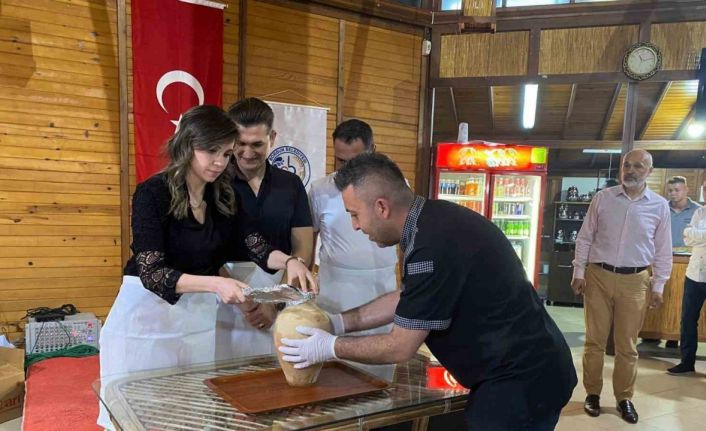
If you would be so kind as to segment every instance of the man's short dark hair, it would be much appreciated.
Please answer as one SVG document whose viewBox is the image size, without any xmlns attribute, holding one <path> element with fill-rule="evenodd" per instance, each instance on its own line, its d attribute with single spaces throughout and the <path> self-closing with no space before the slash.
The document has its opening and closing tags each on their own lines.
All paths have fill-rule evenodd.
<svg viewBox="0 0 706 431">
<path fill-rule="evenodd" d="M 371 181 L 375 185 L 367 188 L 365 199 L 371 203 L 380 197 L 384 197 L 398 204 L 404 204 L 410 202 L 414 195 L 408 186 L 403 174 L 397 165 L 388 157 L 381 153 L 362 153 L 349 161 L 346 165 L 337 172 L 334 178 L 335 186 L 341 191 L 352 185 L 356 189 Z"/>
<path fill-rule="evenodd" d="M 332 136 L 334 140 L 340 139 L 347 144 L 351 144 L 356 139 L 360 139 L 363 143 L 366 150 L 370 150 L 373 146 L 373 133 L 369 124 L 361 120 L 355 119 L 350 119 L 339 124 L 335 129 Z"/>
<path fill-rule="evenodd" d="M 251 97 L 242 99 L 232 104 L 228 110 L 229 117 L 240 127 L 248 127 L 257 126 L 263 124 L 267 126 L 268 131 L 272 130 L 274 119 L 274 113 L 271 107 L 260 99 Z"/>
<path fill-rule="evenodd" d="M 684 184 L 686 187 L 687 183 L 687 179 L 683 176 L 673 176 L 668 180 L 668 184 L 672 185 L 678 183 Z"/>
</svg>

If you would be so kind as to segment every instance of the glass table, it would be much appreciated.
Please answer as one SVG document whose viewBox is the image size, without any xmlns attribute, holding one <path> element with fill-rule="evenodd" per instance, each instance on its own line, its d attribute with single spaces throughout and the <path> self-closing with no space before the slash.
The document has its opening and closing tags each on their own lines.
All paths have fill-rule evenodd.
<svg viewBox="0 0 706 431">
<path fill-rule="evenodd" d="M 311 430 L 315 429 L 362 430 L 413 420 L 413 430 L 418 431 L 426 429 L 428 417 L 464 409 L 468 391 L 447 379 L 440 389 L 436 377 L 434 371 L 442 371 L 426 357 L 418 355 L 407 363 L 385 366 L 364 366 L 352 363 L 347 363 L 373 375 L 387 374 L 391 384 L 388 389 L 364 395 L 253 415 L 239 412 L 204 384 L 204 380 L 220 376 L 248 373 L 278 368 L 279 364 L 274 356 L 256 357 L 175 369 L 157 370 L 126 375 L 103 381 L 97 380 L 93 386 L 101 401 L 107 408 L 116 427 L 123 430 L 206 430 L 210 431 L 239 430 Z"/>
</svg>

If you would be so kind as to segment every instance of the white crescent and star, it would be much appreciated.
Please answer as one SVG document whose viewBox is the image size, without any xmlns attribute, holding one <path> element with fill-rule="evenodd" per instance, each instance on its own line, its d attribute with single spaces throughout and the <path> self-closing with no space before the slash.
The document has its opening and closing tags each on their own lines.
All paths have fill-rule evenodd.
<svg viewBox="0 0 706 431">
<path fill-rule="evenodd" d="M 204 101 L 204 91 L 202 86 L 196 77 L 185 71 L 177 70 L 166 72 L 159 80 L 156 87 L 156 96 L 160 106 L 166 114 L 168 112 L 163 103 L 163 93 L 169 85 L 176 83 L 182 83 L 188 86 L 196 93 L 198 100 L 198 105 L 203 105 Z M 178 128 L 179 122 L 181 119 L 181 114 L 178 120 L 170 120 L 176 127 L 175 132 Z"/>
</svg>

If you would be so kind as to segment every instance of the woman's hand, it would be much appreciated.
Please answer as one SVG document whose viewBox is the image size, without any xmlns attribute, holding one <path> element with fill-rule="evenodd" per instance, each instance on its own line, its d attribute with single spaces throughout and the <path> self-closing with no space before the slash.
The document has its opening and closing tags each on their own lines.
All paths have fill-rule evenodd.
<svg viewBox="0 0 706 431">
<path fill-rule="evenodd" d="M 247 284 L 237 280 L 230 278 L 218 277 L 219 279 L 214 291 L 223 303 L 234 304 L 239 304 L 246 301 L 245 295 L 243 293 L 242 289 L 246 288 Z"/>
<path fill-rule="evenodd" d="M 267 329 L 271 327 L 275 320 L 277 313 L 274 304 L 261 304 L 259 303 L 254 305 L 251 309 L 245 312 L 246 319 L 251 326 L 258 329 Z"/>
<path fill-rule="evenodd" d="M 309 270 L 306 265 L 296 258 L 290 258 L 286 263 L 286 268 L 287 284 L 293 285 L 298 287 L 305 292 L 311 291 L 315 293 L 319 292 L 318 285 L 314 276 Z"/>
</svg>

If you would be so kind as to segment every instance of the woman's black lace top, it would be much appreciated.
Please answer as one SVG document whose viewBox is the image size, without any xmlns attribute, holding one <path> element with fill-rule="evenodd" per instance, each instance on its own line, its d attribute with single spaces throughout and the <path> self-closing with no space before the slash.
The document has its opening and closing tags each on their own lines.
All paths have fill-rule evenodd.
<svg viewBox="0 0 706 431">
<path fill-rule="evenodd" d="M 182 274 L 214 276 L 218 274 L 220 267 L 226 262 L 234 258 L 238 243 L 245 243 L 249 252 L 249 257 L 262 268 L 268 271 L 266 263 L 272 249 L 267 241 L 253 229 L 242 233 L 236 227 L 236 217 L 228 217 L 218 212 L 213 198 L 212 185 L 208 183 L 204 196 L 206 211 L 204 223 L 199 223 L 194 217 L 190 208 L 188 218 L 178 220 L 168 213 L 171 198 L 164 174 L 158 174 L 139 184 L 133 197 L 132 214 L 132 225 L 133 241 L 131 248 L 133 253 L 124 270 L 125 275 L 138 276 L 145 287 L 171 304 L 175 304 L 180 296 L 176 291 L 176 284 Z"/>
</svg>

